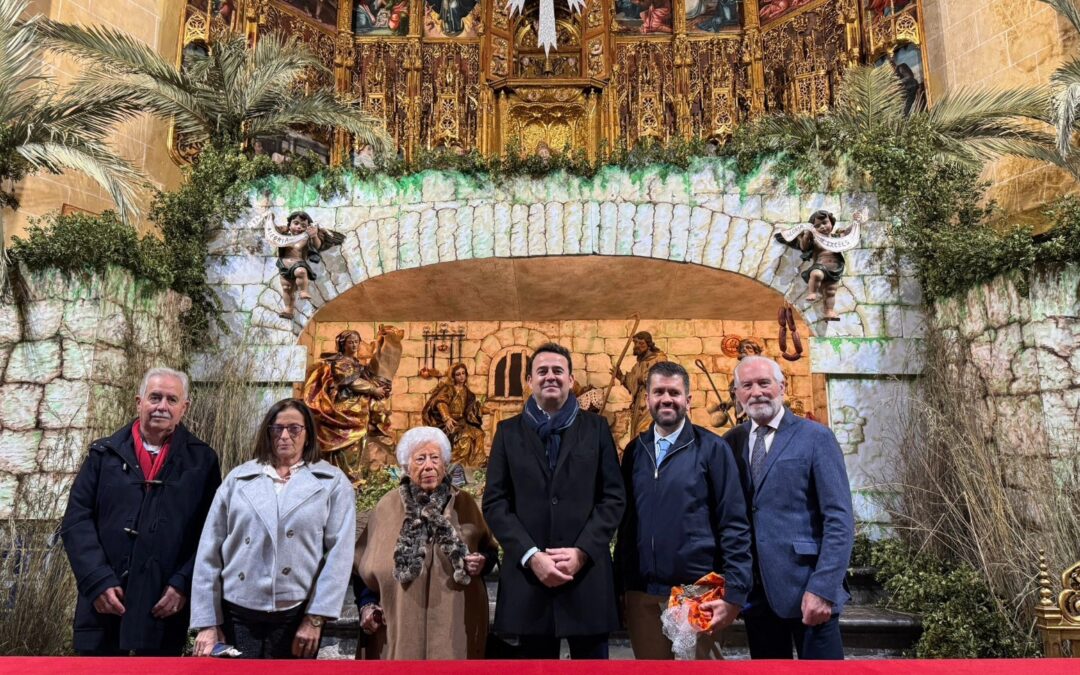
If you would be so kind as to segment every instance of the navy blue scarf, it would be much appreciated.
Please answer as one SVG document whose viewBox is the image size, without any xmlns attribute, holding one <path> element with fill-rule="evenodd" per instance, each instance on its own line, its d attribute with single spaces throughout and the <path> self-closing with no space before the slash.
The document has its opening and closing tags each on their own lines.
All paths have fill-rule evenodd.
<svg viewBox="0 0 1080 675">
<path fill-rule="evenodd" d="M 525 407 L 523 417 L 530 428 L 537 433 L 546 452 L 550 470 L 554 471 L 558 460 L 563 432 L 572 425 L 579 411 L 579 406 L 575 395 L 571 392 L 561 409 L 553 415 L 549 415 L 540 408 L 534 397 L 529 397 Z"/>
</svg>

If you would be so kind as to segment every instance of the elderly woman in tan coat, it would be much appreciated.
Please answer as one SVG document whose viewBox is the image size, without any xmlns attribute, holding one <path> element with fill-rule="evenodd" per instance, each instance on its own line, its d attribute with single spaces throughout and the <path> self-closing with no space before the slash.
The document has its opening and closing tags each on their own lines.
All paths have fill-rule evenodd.
<svg viewBox="0 0 1080 675">
<path fill-rule="evenodd" d="M 446 475 L 452 447 L 444 432 L 434 427 L 418 427 L 405 432 L 397 446 L 396 457 L 406 474 L 399 487 L 380 499 L 356 545 L 354 570 L 364 587 L 359 594 L 361 628 L 371 636 L 363 654 L 367 658 L 406 660 L 483 658 L 488 628 L 488 597 L 482 577 L 497 563 L 497 545 L 474 499 L 468 494 L 453 487 Z"/>
</svg>

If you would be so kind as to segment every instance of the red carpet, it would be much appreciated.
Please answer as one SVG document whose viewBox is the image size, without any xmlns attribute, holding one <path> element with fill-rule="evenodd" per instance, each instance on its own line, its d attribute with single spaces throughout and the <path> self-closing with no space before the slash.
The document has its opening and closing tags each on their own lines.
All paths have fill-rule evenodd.
<svg viewBox="0 0 1080 675">
<path fill-rule="evenodd" d="M 843 662 L 752 662 L 745 661 L 685 663 L 632 661 L 585 662 L 515 661 L 386 662 L 329 661 L 309 662 L 287 661 L 272 662 L 186 658 L 182 659 L 100 658 L 0 657 L 0 673 L 15 675 L 188 675 L 334 675 L 339 674 L 402 675 L 411 671 L 420 675 L 548 675 L 554 672 L 576 675 L 705 675 L 805 675 L 906 675 L 910 673 L 942 675 L 1080 675 L 1080 659 L 946 660 L 847 661 Z"/>
</svg>

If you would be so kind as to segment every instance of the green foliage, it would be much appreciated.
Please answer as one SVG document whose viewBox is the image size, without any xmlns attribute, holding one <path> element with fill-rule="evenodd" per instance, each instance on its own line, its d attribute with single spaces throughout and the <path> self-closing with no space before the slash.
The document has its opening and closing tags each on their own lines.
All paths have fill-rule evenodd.
<svg viewBox="0 0 1080 675">
<path fill-rule="evenodd" d="M 362 478 L 357 488 L 357 513 L 364 513 L 372 511 L 383 496 L 392 490 L 396 489 L 400 483 L 400 471 L 395 467 L 372 472 Z"/>
<path fill-rule="evenodd" d="M 129 270 L 137 277 L 148 281 L 156 288 L 169 287 L 173 281 L 170 252 L 163 242 L 151 234 L 140 238 L 134 227 L 121 221 L 115 212 L 107 211 L 99 216 L 90 214 L 51 215 L 33 220 L 26 232 L 26 239 L 14 236 L 11 251 L 12 258 L 22 262 L 30 269 L 43 269 L 54 268 L 69 273 L 103 273 L 111 264 Z"/>
<path fill-rule="evenodd" d="M 1080 198 L 1074 195 L 1070 195 L 1054 202 L 1045 209 L 1046 216 L 1053 224 L 1053 228 L 1036 243 L 1037 256 L 1041 263 L 1063 263 L 1080 261 Z"/>
<path fill-rule="evenodd" d="M 979 181 L 980 159 L 997 152 L 1052 159 L 1044 154 L 1053 142 L 1046 134 L 1021 129 L 1015 120 L 1034 117 L 1045 104 L 1045 96 L 1036 90 L 979 94 L 965 91 L 937 103 L 931 111 L 904 116 L 894 79 L 883 69 L 860 68 L 849 71 L 839 103 L 829 113 L 817 118 L 781 115 L 767 118 L 740 128 L 722 152 L 735 158 L 739 172 L 748 173 L 770 159 L 777 174 L 794 176 L 802 186 L 857 187 L 874 190 L 884 211 L 893 217 L 892 235 L 900 250 L 912 260 L 926 299 L 952 296 L 1000 274 L 1019 270 L 1025 278 L 1038 263 L 1080 261 L 1080 247 L 1066 234 L 1077 230 L 1065 227 L 1051 244 L 1034 242 L 1028 229 L 996 223 L 1001 216 L 994 204 L 983 202 L 987 185 Z M 1059 225 L 1080 222 L 1080 208 L 1068 205 L 1049 209 Z"/>
<path fill-rule="evenodd" d="M 1033 655 L 1034 646 L 1017 636 L 1003 609 L 1003 605 L 991 592 L 985 580 L 969 565 L 949 563 L 927 553 L 914 551 L 898 538 L 872 542 L 863 536 L 856 539 L 856 548 L 869 564 L 876 569 L 876 577 L 887 593 L 886 606 L 896 610 L 918 614 L 922 617 L 923 633 L 915 648 L 915 656 L 919 658 L 1005 658 Z"/>
<path fill-rule="evenodd" d="M 173 289 L 192 299 L 192 310 L 184 317 L 187 328 L 185 351 L 196 350 L 203 346 L 210 326 L 216 322 L 219 312 L 217 299 L 206 282 L 206 262 L 209 240 L 224 223 L 235 220 L 250 208 L 248 197 L 252 185 L 272 175 L 285 173 L 299 177 L 317 186 L 322 197 L 331 198 L 345 189 L 343 170 L 323 166 L 311 158 L 300 158 L 283 166 L 276 165 L 266 156 L 249 157 L 235 150 L 217 150 L 209 146 L 199 156 L 196 162 L 185 169 L 184 182 L 176 190 L 157 193 L 151 206 L 150 217 L 158 226 L 170 254 L 169 260 Z"/>
<path fill-rule="evenodd" d="M 18 208 L 19 202 L 15 194 L 15 186 L 28 174 L 30 167 L 26 159 L 17 152 L 16 131 L 10 127 L 0 127 L 0 207 L 14 209 Z"/>
</svg>

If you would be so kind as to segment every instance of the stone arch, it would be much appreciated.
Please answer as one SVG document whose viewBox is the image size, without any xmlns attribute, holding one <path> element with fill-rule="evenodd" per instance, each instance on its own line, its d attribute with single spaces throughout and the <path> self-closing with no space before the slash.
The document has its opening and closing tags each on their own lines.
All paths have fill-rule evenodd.
<svg viewBox="0 0 1080 675">
<path fill-rule="evenodd" d="M 629 261 L 661 261 L 718 270 L 793 303 L 808 323 L 810 372 L 821 376 L 833 426 L 848 456 L 854 491 L 872 485 L 872 468 L 860 476 L 856 467 L 888 459 L 879 448 L 883 426 L 897 414 L 895 402 L 880 392 L 906 390 L 907 384 L 895 376 L 916 376 L 921 370 L 920 348 L 924 319 L 921 293 L 911 265 L 894 255 L 872 192 L 798 192 L 791 182 L 764 166 L 748 179 L 738 179 L 730 162 L 703 159 L 686 170 L 659 167 L 631 172 L 609 167 L 590 179 L 558 174 L 536 179 L 517 177 L 498 182 L 454 173 L 427 172 L 399 179 L 381 178 L 351 183 L 347 196 L 321 201 L 315 190 L 299 182 L 276 182 L 268 192 L 253 194 L 250 213 L 214 234 L 207 263 L 208 279 L 221 301 L 228 332 L 214 336 L 219 343 L 241 340 L 257 355 L 261 370 L 251 380 L 282 389 L 302 380 L 308 352 L 296 340 L 318 311 L 332 307 L 342 295 L 406 270 L 420 271 L 465 261 L 493 264 L 549 257 L 566 259 L 611 257 Z M 842 224 L 863 208 L 869 213 L 859 249 L 847 252 L 847 269 L 836 301 L 841 322 L 819 322 L 817 307 L 806 307 L 798 253 L 771 240 L 774 231 L 803 221 L 818 208 L 833 211 Z M 310 302 L 299 302 L 295 320 L 280 319 L 281 289 L 275 266 L 275 252 L 262 240 L 261 217 L 269 210 L 280 222 L 289 210 L 306 209 L 318 225 L 342 232 L 345 244 L 324 254 Z M 196 378 L 214 379 L 212 361 L 193 372 Z M 478 350 L 477 370 L 490 367 L 489 353 Z"/>
<path fill-rule="evenodd" d="M 909 267 L 893 256 L 872 192 L 810 193 L 789 192 L 787 181 L 776 181 L 766 167 L 750 181 L 738 183 L 730 166 L 721 160 L 707 160 L 684 171 L 657 168 L 633 173 L 609 167 L 590 179 L 558 175 L 536 179 L 516 178 L 498 182 L 451 173 L 429 172 L 402 179 L 381 178 L 353 184 L 347 196 L 324 202 L 302 182 L 283 182 L 267 193 L 253 195 L 251 213 L 216 234 L 208 263 L 208 277 L 222 301 L 231 331 L 275 355 L 276 373 L 293 372 L 301 357 L 288 351 L 316 312 L 346 291 L 390 273 L 455 261 L 515 259 L 542 256 L 618 256 L 695 264 L 752 279 L 794 303 L 802 311 L 812 335 L 809 347 L 823 372 L 908 374 L 919 370 L 912 341 L 921 335 L 921 293 Z M 842 321 L 828 324 L 818 321 L 818 307 L 806 307 L 798 253 L 772 241 L 773 230 L 801 222 L 819 208 L 832 210 L 842 223 L 864 208 L 870 214 L 859 249 L 848 252 L 847 271 L 836 301 Z M 299 302 L 296 319 L 287 322 L 276 315 L 282 303 L 273 250 L 261 240 L 261 217 L 269 210 L 280 222 L 289 210 L 304 207 L 319 225 L 344 233 L 345 244 L 324 254 L 310 302 Z"/>
</svg>

